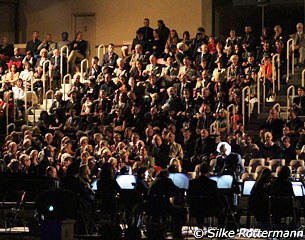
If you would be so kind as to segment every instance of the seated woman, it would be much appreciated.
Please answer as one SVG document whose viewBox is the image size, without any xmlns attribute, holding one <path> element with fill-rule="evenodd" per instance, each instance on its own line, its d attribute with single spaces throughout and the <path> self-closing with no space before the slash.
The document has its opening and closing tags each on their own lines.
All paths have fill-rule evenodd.
<svg viewBox="0 0 305 240">
<path fill-rule="evenodd" d="M 262 229 L 268 227 L 269 221 L 269 197 L 271 193 L 271 188 L 270 184 L 271 176 L 271 170 L 267 168 L 265 168 L 261 173 L 251 191 L 251 194 L 249 200 L 248 207 L 248 211 L 250 211 L 250 213 L 253 213 L 256 219 L 261 225 Z"/>
<path fill-rule="evenodd" d="M 17 72 L 17 66 L 16 64 L 12 64 L 9 69 L 9 71 L 4 77 L 4 82 L 8 82 L 12 84 L 13 86 L 19 78 L 19 72 Z"/>
<path fill-rule="evenodd" d="M 166 57 L 170 56 L 174 57 L 176 53 L 177 49 L 177 45 L 179 41 L 180 41 L 177 33 L 176 30 L 171 30 L 167 40 L 166 43 L 164 52 L 165 52 L 164 60 Z"/>
</svg>

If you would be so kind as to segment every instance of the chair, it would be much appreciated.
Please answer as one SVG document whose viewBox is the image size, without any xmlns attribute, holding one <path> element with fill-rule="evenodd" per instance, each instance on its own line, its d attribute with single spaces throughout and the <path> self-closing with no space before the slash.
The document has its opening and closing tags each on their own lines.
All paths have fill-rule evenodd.
<svg viewBox="0 0 305 240">
<path fill-rule="evenodd" d="M 255 172 L 257 166 L 265 166 L 265 159 L 263 158 L 254 158 L 250 160 L 249 165 L 251 168 L 251 172 Z"/>
<path fill-rule="evenodd" d="M 257 166 L 255 170 L 255 173 L 259 174 L 257 175 L 262 174 L 260 173 L 264 170 L 263 169 L 267 168 L 264 166 Z"/>
<path fill-rule="evenodd" d="M 290 163 L 291 169 L 294 173 L 296 171 L 298 167 L 304 167 L 304 160 L 291 160 Z"/>
<path fill-rule="evenodd" d="M 269 161 L 269 167 L 272 172 L 276 172 L 276 168 L 279 166 L 284 166 L 285 164 L 285 159 L 273 159 Z"/>
<path fill-rule="evenodd" d="M 243 173 L 241 177 L 241 181 L 243 182 L 244 181 L 255 181 L 257 177 L 258 174 L 256 173 Z"/>
</svg>

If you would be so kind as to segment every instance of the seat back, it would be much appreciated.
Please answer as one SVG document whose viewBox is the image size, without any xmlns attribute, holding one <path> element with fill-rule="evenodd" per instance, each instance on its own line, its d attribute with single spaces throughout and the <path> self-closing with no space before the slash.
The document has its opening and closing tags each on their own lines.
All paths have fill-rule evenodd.
<svg viewBox="0 0 305 240">
<path fill-rule="evenodd" d="M 298 167 L 304 167 L 304 160 L 292 160 L 291 159 L 290 164 L 292 171 L 296 171 Z"/>
<path fill-rule="evenodd" d="M 284 166 L 285 164 L 285 159 L 273 159 L 269 161 L 269 167 L 272 172 L 276 172 L 276 168 L 279 166 Z"/>
<path fill-rule="evenodd" d="M 243 173 L 241 177 L 241 181 L 255 181 L 257 177 L 257 173 Z"/>
<path fill-rule="evenodd" d="M 265 166 L 265 159 L 263 158 L 257 158 L 255 159 L 251 159 L 249 163 L 250 168 L 251 166 L 251 171 L 254 172 L 255 172 L 257 166 Z"/>
</svg>

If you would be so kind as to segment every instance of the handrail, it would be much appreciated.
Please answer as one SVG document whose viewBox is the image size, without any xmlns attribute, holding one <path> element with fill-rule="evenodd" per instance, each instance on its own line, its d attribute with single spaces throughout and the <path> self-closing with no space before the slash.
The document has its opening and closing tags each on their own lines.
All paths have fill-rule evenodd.
<svg viewBox="0 0 305 240">
<path fill-rule="evenodd" d="M 52 104 L 54 101 L 54 91 L 52 90 L 48 90 L 46 93 L 46 98 L 45 107 L 45 111 L 48 111 L 48 100 L 47 96 L 51 93 L 52 99 Z"/>
<path fill-rule="evenodd" d="M 84 66 L 83 66 L 86 61 L 86 71 L 87 71 L 89 67 L 89 63 L 88 59 L 83 59 L 81 62 L 81 79 L 83 82 L 84 78 Z"/>
<path fill-rule="evenodd" d="M 266 78 L 264 74 L 263 81 L 263 107 L 265 107 L 266 97 Z"/>
<path fill-rule="evenodd" d="M 291 96 L 294 97 L 295 95 L 295 87 L 292 85 L 288 87 L 287 90 L 287 118 L 289 114 L 290 102 L 290 98 L 289 100 L 290 96 L 290 92 L 292 93 Z"/>
<path fill-rule="evenodd" d="M 245 129 L 245 92 L 247 91 L 249 99 L 250 102 L 250 99 L 251 91 L 249 86 L 247 86 L 243 88 L 242 91 L 242 109 L 243 121 L 243 125 Z M 248 122 L 250 122 L 250 103 L 248 106 Z"/>
<path fill-rule="evenodd" d="M 7 94 L 6 98 L 3 100 L 5 100 L 6 108 L 6 123 L 8 126 L 9 120 L 9 101 L 11 92 L 9 91 Z M 7 134 L 8 136 L 8 131 Z"/>
<path fill-rule="evenodd" d="M 66 99 L 66 95 L 65 97 L 66 93 L 66 81 L 68 77 L 69 81 L 70 87 L 72 86 L 72 78 L 71 74 L 66 74 L 64 77 L 62 82 L 63 86 L 63 97 L 65 101 Z"/>
<path fill-rule="evenodd" d="M 51 77 L 51 62 L 50 60 L 46 60 L 43 64 L 43 73 L 42 77 L 43 85 L 43 99 L 45 99 L 46 95 L 46 82 L 45 84 L 46 78 L 46 65 L 48 62 L 49 66 L 49 77 Z M 52 84 L 50 80 L 50 89 L 52 88 L 51 85 Z"/>
<path fill-rule="evenodd" d="M 292 47 L 294 43 L 294 41 L 291 37 L 287 42 L 287 47 L 286 51 L 287 51 L 286 55 L 287 61 L 287 69 L 286 82 L 290 81 L 289 80 L 290 73 L 289 72 L 290 68 L 289 70 L 290 60 L 290 50 L 291 50 L 291 54 L 292 70 L 292 76 L 294 73 L 294 51 L 292 51 Z M 291 48 L 290 47 L 291 44 Z"/>
<path fill-rule="evenodd" d="M 273 104 L 275 105 L 271 108 L 276 109 L 278 110 L 278 117 L 280 117 L 281 107 L 280 103 L 275 103 L 277 104 Z"/>
<path fill-rule="evenodd" d="M 103 48 L 103 56 L 106 52 L 106 48 L 104 44 L 100 44 L 98 47 L 98 51 L 97 49 L 98 53 L 97 52 L 99 60 L 98 64 L 101 65 L 102 65 L 102 59 L 101 52 L 101 48 Z"/>
<path fill-rule="evenodd" d="M 280 77 L 277 77 L 277 72 L 279 71 L 277 71 L 275 62 L 277 58 L 277 62 L 279 63 L 279 54 L 276 54 L 272 56 L 272 72 L 273 88 L 273 95 L 274 95 L 276 91 L 275 89 L 276 87 L 275 82 L 278 78 L 278 90 L 280 90 Z M 278 70 L 280 69 L 278 63 Z"/>
<path fill-rule="evenodd" d="M 13 127 L 13 132 L 16 128 L 16 125 L 13 123 L 11 123 L 7 125 L 6 130 L 7 135 L 9 135 L 10 132 L 9 131 L 10 128 Z"/>
<path fill-rule="evenodd" d="M 61 47 L 60 52 L 60 73 L 61 79 L 62 81 L 64 71 L 63 70 L 63 64 L 64 54 L 64 50 L 66 50 L 65 53 L 66 51 L 66 56 L 70 55 L 69 54 L 69 48 L 66 44 L 65 46 Z M 68 61 L 66 61 L 67 65 L 67 72 L 69 72 L 69 65 Z"/>
<path fill-rule="evenodd" d="M 234 126 L 235 126 L 235 117 L 236 111 L 235 106 L 234 104 L 230 104 L 229 107 L 228 105 L 226 111 L 227 109 L 227 132 L 229 135 L 230 131 L 230 110 L 232 107 L 233 121 L 232 119 L 233 125 Z M 234 129 L 234 127 L 232 128 Z"/>
<path fill-rule="evenodd" d="M 258 74 L 257 75 L 257 92 L 258 106 L 258 114 L 260 113 L 260 109 L 261 105 L 260 107 L 261 100 L 260 85 L 260 78 Z"/>
<path fill-rule="evenodd" d="M 210 126 L 210 134 L 213 134 L 213 128 L 216 127 L 216 129 L 215 134 L 219 134 L 219 123 L 216 119 Z"/>
<path fill-rule="evenodd" d="M 302 84 L 301 82 L 303 88 L 305 85 L 305 68 L 302 72 Z"/>
<path fill-rule="evenodd" d="M 28 126 L 29 126 L 29 122 L 28 117 L 30 111 L 32 110 L 33 112 L 33 117 L 34 115 L 33 121 L 34 125 L 36 121 L 35 120 L 36 115 L 35 111 L 35 107 L 31 106 L 33 107 L 28 108 L 26 111 L 26 121 Z"/>
</svg>

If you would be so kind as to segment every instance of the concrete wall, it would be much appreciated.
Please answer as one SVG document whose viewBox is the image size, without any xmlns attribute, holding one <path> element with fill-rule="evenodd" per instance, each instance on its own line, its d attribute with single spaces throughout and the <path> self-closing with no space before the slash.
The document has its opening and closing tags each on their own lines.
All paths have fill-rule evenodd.
<svg viewBox="0 0 305 240">
<path fill-rule="evenodd" d="M 176 29 L 181 38 L 183 31 L 188 30 L 193 38 L 199 26 L 204 26 L 209 34 L 211 33 L 211 12 L 212 0 L 155 0 L 151 1 L 141 0 L 49 0 L 27 0 L 25 7 L 26 29 L 26 39 L 21 39 L 24 41 L 30 39 L 32 30 L 38 30 L 41 34 L 41 40 L 46 33 L 52 33 L 54 41 L 60 41 L 60 32 L 69 31 L 72 40 L 74 34 L 73 19 L 73 13 L 95 13 L 96 19 L 96 42 L 91 44 L 91 46 L 101 43 L 107 43 L 112 42 L 115 44 L 122 44 L 126 42 L 130 42 L 134 37 L 137 29 L 142 26 L 144 17 L 149 17 L 152 28 L 156 28 L 158 19 L 163 19 L 166 25 L 171 29 Z"/>
</svg>

